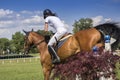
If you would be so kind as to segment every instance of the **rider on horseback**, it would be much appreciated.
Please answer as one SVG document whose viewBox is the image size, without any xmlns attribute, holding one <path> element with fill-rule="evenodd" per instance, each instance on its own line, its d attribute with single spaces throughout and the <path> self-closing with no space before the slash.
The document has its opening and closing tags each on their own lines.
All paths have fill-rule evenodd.
<svg viewBox="0 0 120 80">
<path fill-rule="evenodd" d="M 52 57 L 52 63 L 54 64 L 55 63 L 59 63 L 60 61 L 60 59 L 53 47 L 53 45 L 57 43 L 57 42 L 63 35 L 67 33 L 67 29 L 63 22 L 57 17 L 55 13 L 52 13 L 52 11 L 48 9 L 45 9 L 43 13 L 45 21 L 45 23 L 44 30 L 47 31 L 48 31 L 48 26 L 49 26 L 53 27 L 56 31 L 57 32 L 53 35 L 48 44 L 48 50 L 50 54 Z"/>
</svg>

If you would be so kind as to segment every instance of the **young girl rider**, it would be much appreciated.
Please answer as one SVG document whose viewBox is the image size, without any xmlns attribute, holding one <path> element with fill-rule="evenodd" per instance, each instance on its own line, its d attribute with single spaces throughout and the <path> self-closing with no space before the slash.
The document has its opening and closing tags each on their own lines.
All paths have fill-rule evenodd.
<svg viewBox="0 0 120 80">
<path fill-rule="evenodd" d="M 59 63 L 60 61 L 60 59 L 53 47 L 53 44 L 56 44 L 56 40 L 57 42 L 62 36 L 68 32 L 67 30 L 68 30 L 65 25 L 60 19 L 58 16 L 57 17 L 55 13 L 54 13 L 49 9 L 45 9 L 43 12 L 44 17 L 45 21 L 45 23 L 44 30 L 47 31 L 48 31 L 48 28 L 49 26 L 54 28 L 56 31 L 56 32 L 52 37 L 48 43 L 48 48 L 49 52 L 52 57 L 52 63 L 54 64 L 55 63 Z"/>
</svg>

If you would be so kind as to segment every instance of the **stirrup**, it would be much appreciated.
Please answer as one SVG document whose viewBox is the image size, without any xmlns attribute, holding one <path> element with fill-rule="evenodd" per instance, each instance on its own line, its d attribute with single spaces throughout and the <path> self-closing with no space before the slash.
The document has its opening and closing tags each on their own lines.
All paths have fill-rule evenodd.
<svg viewBox="0 0 120 80">
<path fill-rule="evenodd" d="M 55 51 L 53 47 L 48 45 L 48 50 L 52 58 L 52 62 L 53 64 L 58 63 L 60 62 L 60 58 L 59 57 Z"/>
<path fill-rule="evenodd" d="M 52 63 L 55 64 L 60 63 L 60 59 L 59 58 L 57 59 L 52 60 Z"/>
<path fill-rule="evenodd" d="M 55 64 L 62 62 L 61 61 L 59 57 L 59 56 L 56 55 L 56 57 L 52 57 L 52 63 Z"/>
</svg>

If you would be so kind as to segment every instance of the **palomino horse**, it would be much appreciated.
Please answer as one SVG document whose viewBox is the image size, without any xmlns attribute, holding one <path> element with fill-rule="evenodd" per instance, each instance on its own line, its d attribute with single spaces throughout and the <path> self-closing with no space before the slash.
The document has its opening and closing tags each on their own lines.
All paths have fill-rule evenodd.
<svg viewBox="0 0 120 80">
<path fill-rule="evenodd" d="M 101 32 L 99 31 L 95 28 L 90 28 L 92 29 L 88 29 L 80 31 L 74 34 L 72 35 L 74 36 L 69 37 L 64 43 L 58 50 L 57 53 L 61 60 L 61 61 L 64 60 L 69 57 L 79 52 L 84 51 L 91 51 L 94 45 L 95 46 L 100 47 L 104 46 L 104 41 L 103 43 L 101 36 L 102 38 Z M 48 51 L 47 44 L 45 41 L 45 37 L 37 33 L 32 31 L 28 32 L 24 31 L 26 35 L 25 37 L 25 41 L 24 48 L 27 54 L 28 52 L 28 51 L 32 45 L 36 46 L 39 51 L 40 55 L 40 60 L 41 62 L 44 75 L 44 80 L 49 80 L 50 74 L 53 66 L 52 64 L 51 57 Z M 104 25 L 99 25 L 102 26 L 107 24 L 102 24 Z"/>
</svg>

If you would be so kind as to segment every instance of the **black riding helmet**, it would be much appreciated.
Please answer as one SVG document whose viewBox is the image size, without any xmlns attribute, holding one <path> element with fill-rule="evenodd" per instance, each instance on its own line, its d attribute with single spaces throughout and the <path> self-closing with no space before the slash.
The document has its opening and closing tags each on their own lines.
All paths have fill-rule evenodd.
<svg viewBox="0 0 120 80">
<path fill-rule="evenodd" d="M 46 9 L 43 11 L 44 19 L 49 16 L 54 14 L 52 12 L 50 9 Z"/>
</svg>

